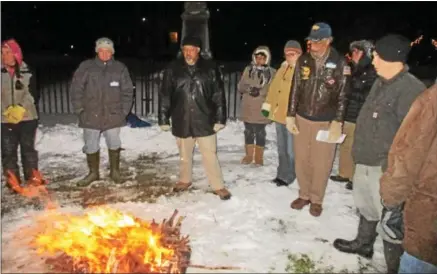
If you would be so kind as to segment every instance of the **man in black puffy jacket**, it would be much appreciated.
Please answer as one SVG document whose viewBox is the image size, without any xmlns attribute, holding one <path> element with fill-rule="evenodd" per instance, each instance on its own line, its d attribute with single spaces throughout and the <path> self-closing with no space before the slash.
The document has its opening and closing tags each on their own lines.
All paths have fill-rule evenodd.
<svg viewBox="0 0 437 274">
<path fill-rule="evenodd" d="M 192 162 L 194 146 L 197 142 L 202 155 L 202 159 L 208 180 L 215 193 L 223 200 L 228 200 L 231 196 L 230 192 L 225 188 L 221 170 L 217 155 L 217 143 L 216 132 L 224 128 L 226 121 L 226 100 L 224 88 L 218 68 L 214 62 L 203 59 L 199 56 L 201 41 L 196 37 L 186 37 L 182 43 L 182 49 L 183 57 L 176 60 L 169 65 L 165 71 L 160 92 L 159 125 L 164 132 L 172 129 L 172 133 L 176 137 L 180 155 L 180 172 L 179 181 L 173 190 L 178 191 L 185 191 L 192 185 Z"/>
<path fill-rule="evenodd" d="M 348 103 L 344 120 L 345 120 L 343 131 L 346 136 L 345 140 L 340 146 L 339 174 L 331 177 L 332 180 L 340 182 L 347 182 L 346 188 L 352 190 L 352 180 L 355 168 L 355 164 L 353 161 L 351 152 L 354 136 L 356 120 L 363 104 L 377 76 L 376 72 L 372 64 L 372 52 L 374 45 L 369 41 L 363 40 L 353 42 L 350 46 L 352 66 L 352 73 L 350 91 L 347 96 L 348 98 Z"/>
</svg>

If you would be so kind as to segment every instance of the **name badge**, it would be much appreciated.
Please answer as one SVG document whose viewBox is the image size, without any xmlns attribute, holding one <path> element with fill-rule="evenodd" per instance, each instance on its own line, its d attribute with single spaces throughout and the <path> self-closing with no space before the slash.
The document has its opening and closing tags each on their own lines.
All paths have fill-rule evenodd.
<svg viewBox="0 0 437 274">
<path fill-rule="evenodd" d="M 110 83 L 110 86 L 113 87 L 118 87 L 119 86 L 119 82 L 114 81 Z"/>
<path fill-rule="evenodd" d="M 372 117 L 375 119 L 378 117 L 378 113 L 376 112 L 374 112 Z"/>
</svg>

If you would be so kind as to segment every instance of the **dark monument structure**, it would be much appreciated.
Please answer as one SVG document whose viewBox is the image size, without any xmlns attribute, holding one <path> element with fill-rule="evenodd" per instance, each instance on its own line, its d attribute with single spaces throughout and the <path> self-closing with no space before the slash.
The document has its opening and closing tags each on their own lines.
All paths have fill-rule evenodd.
<svg viewBox="0 0 437 274">
<path fill-rule="evenodd" d="M 182 26 L 181 43 L 186 36 L 195 36 L 200 38 L 202 42 L 201 50 L 200 55 L 205 59 L 212 59 L 212 53 L 210 48 L 210 44 L 209 29 L 208 22 L 210 15 L 206 2 L 184 2 L 184 11 L 181 16 L 182 20 Z M 177 55 L 180 56 L 181 52 Z"/>
</svg>

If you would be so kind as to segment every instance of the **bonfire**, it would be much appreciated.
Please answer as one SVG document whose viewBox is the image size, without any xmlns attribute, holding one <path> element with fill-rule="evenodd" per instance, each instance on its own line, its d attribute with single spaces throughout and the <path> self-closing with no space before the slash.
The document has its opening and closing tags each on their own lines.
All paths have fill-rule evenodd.
<svg viewBox="0 0 437 274">
<path fill-rule="evenodd" d="M 47 182 L 38 171 L 34 171 L 33 176 L 26 187 L 20 186 L 19 181 L 12 172 L 8 172 L 8 183 L 14 191 L 29 198 L 37 198 L 46 205 L 46 213 L 38 218 L 30 231 L 34 237 L 31 244 L 38 254 L 47 257 L 46 262 L 54 273 L 185 273 L 188 267 L 216 270 L 236 270 L 241 268 L 226 266 L 218 266 L 212 267 L 190 264 L 191 248 L 189 244 L 189 237 L 181 235 L 182 216 L 175 220 L 178 213 L 177 209 L 168 220 L 164 219 L 161 223 L 147 222 L 131 215 L 106 206 L 100 206 L 91 208 L 83 215 L 66 214 L 58 210 L 59 206 L 53 200 L 46 187 Z"/>
<path fill-rule="evenodd" d="M 45 203 L 47 210 L 46 214 L 37 220 L 34 232 L 35 237 L 31 244 L 37 251 L 41 255 L 49 256 L 46 262 L 54 272 L 81 273 L 185 273 L 188 266 L 191 252 L 188 236 L 182 236 L 180 231 L 183 217 L 179 217 L 175 222 L 178 211 L 176 210 L 168 220 L 164 219 L 160 224 L 153 221 L 147 222 L 133 216 L 105 206 L 94 207 L 82 216 L 60 213 L 56 204 L 51 198 L 40 173 L 34 171 L 33 176 L 26 187 L 21 187 L 13 173 L 9 172 L 8 182 L 13 190 L 29 198 L 38 198 Z"/>
</svg>

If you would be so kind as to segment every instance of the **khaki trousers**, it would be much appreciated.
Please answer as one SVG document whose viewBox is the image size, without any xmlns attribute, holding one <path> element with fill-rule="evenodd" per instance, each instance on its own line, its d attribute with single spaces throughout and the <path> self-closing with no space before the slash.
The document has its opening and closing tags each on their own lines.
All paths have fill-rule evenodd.
<svg viewBox="0 0 437 274">
<path fill-rule="evenodd" d="M 354 138 L 355 124 L 356 123 L 344 122 L 343 133 L 347 135 L 344 141 L 340 146 L 339 153 L 340 153 L 339 160 L 339 176 L 352 180 L 354 175 L 355 169 L 355 164 L 352 157 L 352 147 Z"/>
<path fill-rule="evenodd" d="M 330 122 L 321 122 L 311 121 L 297 115 L 296 118 L 296 123 L 300 133 L 294 136 L 295 164 L 297 179 L 299 187 L 299 197 L 302 199 L 309 200 L 313 203 L 322 205 L 327 184 L 334 160 L 336 144 L 333 144 L 317 141 L 316 137 L 319 130 L 328 130 Z"/>
<path fill-rule="evenodd" d="M 193 153 L 196 142 L 197 142 L 202 158 L 203 165 L 210 185 L 215 190 L 223 189 L 224 186 L 221 168 L 217 156 L 217 143 L 216 134 L 204 137 L 192 138 L 176 138 L 180 156 L 180 173 L 179 182 L 190 183 L 192 182 L 192 171 Z"/>
</svg>

